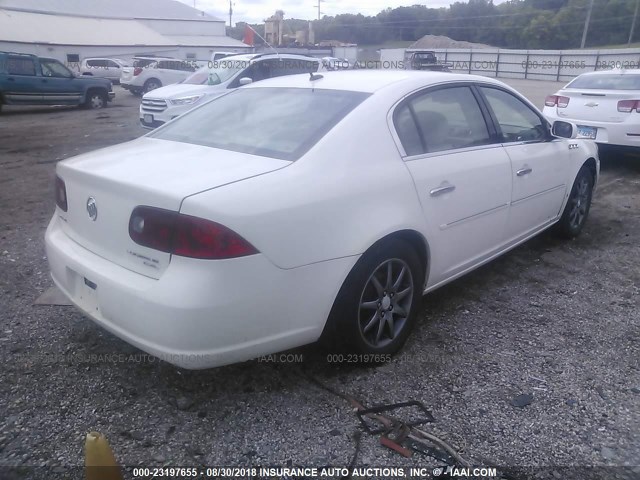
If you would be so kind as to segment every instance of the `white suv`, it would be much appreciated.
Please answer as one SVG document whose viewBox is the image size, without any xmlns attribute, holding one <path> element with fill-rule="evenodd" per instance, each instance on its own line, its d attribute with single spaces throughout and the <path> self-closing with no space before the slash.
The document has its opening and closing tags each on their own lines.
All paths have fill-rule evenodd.
<svg viewBox="0 0 640 480">
<path fill-rule="evenodd" d="M 227 57 L 217 61 L 209 62 L 208 66 L 200 69 L 180 83 L 158 89 L 144 95 L 140 107 L 140 122 L 144 128 L 156 128 L 173 119 L 200 104 L 223 94 L 230 89 L 268 78 L 295 74 L 316 72 L 321 69 L 321 60 L 310 56 L 290 54 L 240 54 Z"/>
<path fill-rule="evenodd" d="M 117 84 L 120 80 L 123 67 L 128 67 L 128 63 L 124 60 L 113 58 L 84 58 L 80 65 L 80 71 L 81 75 L 106 78 Z"/>
<path fill-rule="evenodd" d="M 155 89 L 168 85 L 179 82 L 185 79 L 196 70 L 197 66 L 196 61 L 187 61 L 176 59 L 154 59 L 146 65 L 141 65 L 150 59 L 139 57 L 135 63 L 133 68 L 123 69 L 123 73 L 120 80 L 121 86 L 135 95 L 141 95 Z"/>
</svg>

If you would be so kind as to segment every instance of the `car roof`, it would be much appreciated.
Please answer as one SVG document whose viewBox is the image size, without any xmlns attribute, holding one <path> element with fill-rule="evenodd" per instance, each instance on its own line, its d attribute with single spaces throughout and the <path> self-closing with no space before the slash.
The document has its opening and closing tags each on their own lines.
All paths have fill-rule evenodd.
<svg viewBox="0 0 640 480">
<path fill-rule="evenodd" d="M 247 61 L 251 60 L 266 59 L 276 58 L 313 60 L 320 61 L 319 58 L 307 55 L 296 54 L 282 53 L 264 53 L 262 54 L 236 54 L 232 55 L 234 60 L 243 60 Z"/>
<path fill-rule="evenodd" d="M 360 70 L 347 70 L 324 72 L 315 75 L 323 77 L 311 82 L 309 75 L 305 74 L 283 76 L 265 80 L 251 84 L 243 88 L 281 87 L 286 88 L 311 88 L 356 91 L 368 93 L 372 93 L 394 84 L 403 84 L 408 91 L 434 84 L 456 81 L 464 82 L 475 81 L 504 86 L 502 82 L 486 77 L 475 75 L 409 70 L 385 70 L 364 69 Z"/>
</svg>

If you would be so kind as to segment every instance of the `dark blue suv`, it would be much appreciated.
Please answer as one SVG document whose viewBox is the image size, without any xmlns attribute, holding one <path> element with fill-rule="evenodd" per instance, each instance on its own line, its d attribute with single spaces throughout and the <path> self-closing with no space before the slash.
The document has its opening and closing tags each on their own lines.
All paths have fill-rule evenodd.
<svg viewBox="0 0 640 480">
<path fill-rule="evenodd" d="M 42 58 L 34 55 L 6 52 L 0 52 L 0 111 L 3 104 L 10 105 L 83 105 L 89 108 L 103 108 L 115 97 L 110 80 L 93 77 L 77 77 L 67 67 L 57 60 L 48 58 Z"/>
</svg>

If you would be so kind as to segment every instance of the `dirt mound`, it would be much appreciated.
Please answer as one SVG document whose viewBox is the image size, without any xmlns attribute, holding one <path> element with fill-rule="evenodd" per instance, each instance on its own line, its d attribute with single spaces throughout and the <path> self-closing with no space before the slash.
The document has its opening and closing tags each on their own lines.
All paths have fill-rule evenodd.
<svg viewBox="0 0 640 480">
<path fill-rule="evenodd" d="M 489 45 L 464 41 L 460 41 L 454 40 L 446 36 L 430 35 L 426 35 L 413 43 L 409 48 L 433 49 L 448 48 L 470 48 L 477 49 L 496 48 Z"/>
</svg>

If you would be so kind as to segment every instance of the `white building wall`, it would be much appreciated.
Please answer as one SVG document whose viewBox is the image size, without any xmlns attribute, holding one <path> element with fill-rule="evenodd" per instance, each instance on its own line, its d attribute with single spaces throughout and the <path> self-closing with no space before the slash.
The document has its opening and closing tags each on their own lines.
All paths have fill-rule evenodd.
<svg viewBox="0 0 640 480">
<path fill-rule="evenodd" d="M 0 41 L 0 51 L 6 51 L 32 54 L 44 57 L 53 58 L 67 64 L 67 55 L 78 55 L 80 59 L 88 57 L 108 57 L 119 58 L 127 60 L 137 55 L 146 54 L 183 58 L 187 57 L 179 57 L 180 49 L 172 46 L 164 47 L 155 47 L 133 46 L 128 47 L 110 46 L 97 46 L 53 45 L 32 44 L 5 42 Z"/>
<path fill-rule="evenodd" d="M 221 21 L 202 21 L 180 20 L 146 19 L 138 19 L 137 21 L 149 27 L 162 35 L 207 35 L 226 36 L 225 22 Z"/>
</svg>

